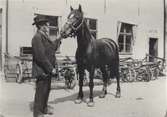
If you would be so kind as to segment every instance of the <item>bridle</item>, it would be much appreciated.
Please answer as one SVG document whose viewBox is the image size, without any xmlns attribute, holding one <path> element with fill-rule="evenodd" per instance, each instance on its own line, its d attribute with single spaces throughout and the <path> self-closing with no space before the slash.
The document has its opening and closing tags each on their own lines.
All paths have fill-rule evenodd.
<svg viewBox="0 0 167 117">
<path fill-rule="evenodd" d="M 73 30 L 76 31 L 81 27 L 84 21 L 84 18 L 82 18 L 82 20 L 80 24 L 75 28 L 72 24 L 70 25 Z"/>
<path fill-rule="evenodd" d="M 80 27 L 81 27 L 84 22 L 85 19 L 83 17 L 82 20 L 80 24 L 76 27 L 72 26 L 74 25 L 68 21 L 65 23 L 67 24 L 72 28 L 72 32 L 68 35 L 66 35 L 72 37 L 76 35 L 76 33 Z"/>
</svg>

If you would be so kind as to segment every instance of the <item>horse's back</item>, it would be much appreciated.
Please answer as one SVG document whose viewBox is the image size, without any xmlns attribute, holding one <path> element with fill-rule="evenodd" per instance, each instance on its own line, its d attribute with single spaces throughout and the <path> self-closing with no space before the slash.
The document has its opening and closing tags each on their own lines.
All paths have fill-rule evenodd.
<svg viewBox="0 0 167 117">
<path fill-rule="evenodd" d="M 116 43 L 113 39 L 109 38 L 101 38 L 99 39 L 98 40 L 97 38 L 96 43 L 100 43 L 98 44 L 102 43 L 106 45 L 112 46 L 116 49 L 118 47 Z"/>
<path fill-rule="evenodd" d="M 118 55 L 118 47 L 115 41 L 109 38 L 102 38 L 95 40 L 95 42 L 94 42 L 97 49 L 100 49 L 101 51 L 104 50 L 102 51 L 106 52 L 104 51 L 109 52 L 113 54 L 114 54 L 114 57 L 117 53 Z"/>
<path fill-rule="evenodd" d="M 97 39 L 93 41 L 92 45 L 93 45 L 92 49 L 89 50 L 91 50 L 90 54 L 86 54 L 90 57 L 87 58 L 90 58 L 92 62 L 95 62 L 97 64 L 112 64 L 112 62 L 114 62 L 118 60 L 119 60 L 118 50 L 118 46 L 117 45 L 112 39 L 106 38 L 100 38 L 102 39 Z"/>
</svg>

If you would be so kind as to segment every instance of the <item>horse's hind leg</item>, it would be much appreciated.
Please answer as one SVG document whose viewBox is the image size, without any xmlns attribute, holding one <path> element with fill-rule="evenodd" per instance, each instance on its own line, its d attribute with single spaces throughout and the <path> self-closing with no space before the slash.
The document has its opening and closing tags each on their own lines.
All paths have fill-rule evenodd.
<svg viewBox="0 0 167 117">
<path fill-rule="evenodd" d="M 121 97 L 120 81 L 120 77 L 119 70 L 119 64 L 115 64 L 115 68 L 113 69 L 117 82 L 117 87 L 116 96 L 114 97 L 119 98 Z"/>
<path fill-rule="evenodd" d="M 103 85 L 102 94 L 98 97 L 103 98 L 106 96 L 107 92 L 107 86 L 108 78 L 108 74 L 106 66 L 104 66 L 100 68 L 101 72 L 102 72 L 103 80 Z"/>
</svg>

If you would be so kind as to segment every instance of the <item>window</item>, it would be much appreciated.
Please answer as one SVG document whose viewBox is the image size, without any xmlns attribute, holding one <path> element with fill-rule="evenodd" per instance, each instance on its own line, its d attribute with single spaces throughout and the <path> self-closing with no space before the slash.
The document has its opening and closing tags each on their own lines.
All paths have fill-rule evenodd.
<svg viewBox="0 0 167 117">
<path fill-rule="evenodd" d="M 31 56 L 32 54 L 32 47 L 27 47 L 23 46 L 25 47 L 20 47 L 20 56 L 22 57 L 27 56 Z"/>
<path fill-rule="evenodd" d="M 55 40 L 55 39 L 57 36 L 59 32 L 59 18 L 61 18 L 57 16 L 53 16 L 38 14 L 35 15 L 41 15 L 47 18 L 45 19 L 48 19 L 49 23 L 49 35 L 51 40 Z M 57 54 L 60 53 L 60 48 L 58 48 L 56 52 Z"/>
<path fill-rule="evenodd" d="M 125 23 L 121 23 L 120 26 L 118 38 L 119 52 L 121 53 L 125 53 L 129 54 L 132 53 L 132 41 L 134 37 L 133 36 L 133 25 Z"/>
<path fill-rule="evenodd" d="M 58 16 L 53 16 L 45 15 L 41 15 L 47 18 L 45 19 L 48 19 L 49 23 L 49 35 L 52 41 L 53 40 L 56 38 L 56 37 L 59 31 L 58 22 Z M 36 15 L 40 15 L 42 14 L 38 14 Z"/>
<path fill-rule="evenodd" d="M 89 28 L 91 33 L 96 40 L 97 37 L 97 20 L 95 19 L 90 18 L 86 18 L 86 22 Z"/>
</svg>

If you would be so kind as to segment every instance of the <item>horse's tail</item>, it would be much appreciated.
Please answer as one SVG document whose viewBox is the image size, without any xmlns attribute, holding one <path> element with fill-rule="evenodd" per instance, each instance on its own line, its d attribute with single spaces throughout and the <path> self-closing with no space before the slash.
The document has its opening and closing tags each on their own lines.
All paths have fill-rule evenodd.
<svg viewBox="0 0 167 117">
<path fill-rule="evenodd" d="M 119 65 L 119 47 L 118 47 L 118 44 L 115 41 L 113 41 L 114 45 L 115 45 L 115 51 L 116 51 L 116 60 L 117 60 L 118 64 Z M 119 66 L 118 67 L 119 67 Z"/>
<path fill-rule="evenodd" d="M 112 43 L 114 47 L 115 53 L 115 59 L 114 63 L 110 66 L 109 65 L 110 69 L 109 67 L 110 71 L 110 77 L 113 78 L 114 76 L 119 77 L 119 49 L 118 45 L 114 40 L 110 39 L 110 40 Z"/>
<path fill-rule="evenodd" d="M 119 52 L 119 48 L 117 43 L 115 43 L 116 47 L 116 57 L 117 55 L 116 60 L 116 66 L 115 64 L 116 69 L 114 70 L 116 78 L 119 79 L 120 79 L 120 74 L 119 69 L 120 65 Z"/>
<path fill-rule="evenodd" d="M 118 45 L 114 40 L 110 39 L 110 40 L 112 43 L 113 45 L 114 43 L 115 50 L 116 58 L 119 62 L 119 49 Z"/>
</svg>

